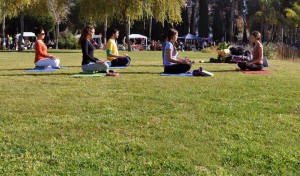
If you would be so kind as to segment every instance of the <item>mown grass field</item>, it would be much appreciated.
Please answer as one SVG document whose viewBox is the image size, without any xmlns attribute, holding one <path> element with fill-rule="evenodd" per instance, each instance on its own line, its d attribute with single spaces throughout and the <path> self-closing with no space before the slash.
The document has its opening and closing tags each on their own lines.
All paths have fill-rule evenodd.
<svg viewBox="0 0 300 176">
<path fill-rule="evenodd" d="M 229 64 L 221 64 L 199 63 L 200 60 L 207 60 L 216 55 L 197 52 L 182 52 L 180 56 L 188 56 L 197 63 L 193 65 L 193 70 L 200 66 L 214 73 L 215 77 L 168 77 L 158 76 L 162 69 L 161 52 L 131 52 L 132 64 L 129 68 L 116 70 L 120 73 L 119 77 L 74 78 L 70 76 L 81 71 L 81 51 L 57 51 L 53 53 L 61 58 L 61 65 L 70 67 L 49 73 L 29 73 L 23 71 L 33 67 L 34 52 L 0 52 L 0 141 L 0 175 L 198 175 L 300 175 L 300 63 L 275 60 L 268 61 L 272 67 L 267 69 L 273 72 L 269 75 L 249 75 L 234 71 L 235 65 Z M 97 51 L 95 56 L 104 57 L 105 51 Z"/>
</svg>

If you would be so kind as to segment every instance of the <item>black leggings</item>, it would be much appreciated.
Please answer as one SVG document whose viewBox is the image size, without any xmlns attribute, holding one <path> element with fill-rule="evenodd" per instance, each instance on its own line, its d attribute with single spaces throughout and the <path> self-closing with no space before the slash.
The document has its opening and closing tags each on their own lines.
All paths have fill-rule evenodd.
<svg viewBox="0 0 300 176">
<path fill-rule="evenodd" d="M 249 66 L 246 65 L 246 62 L 240 62 L 239 61 L 238 66 L 241 70 L 248 70 L 246 69 L 253 71 L 258 71 L 263 69 L 263 65 L 261 64 L 253 64 Z"/>
<path fill-rule="evenodd" d="M 120 57 L 115 59 L 111 61 L 111 67 L 122 66 L 129 66 L 131 59 L 130 57 L 126 56 L 124 57 Z"/>
<path fill-rule="evenodd" d="M 174 64 L 170 66 L 165 66 L 164 69 L 164 73 L 176 74 L 180 73 L 184 73 L 190 70 L 191 68 L 191 64 Z"/>
</svg>

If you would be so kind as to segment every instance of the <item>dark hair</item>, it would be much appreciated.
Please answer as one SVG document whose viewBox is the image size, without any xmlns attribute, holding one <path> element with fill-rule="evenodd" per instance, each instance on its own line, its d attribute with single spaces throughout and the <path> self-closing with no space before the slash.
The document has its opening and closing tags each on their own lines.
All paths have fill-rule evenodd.
<svg viewBox="0 0 300 176">
<path fill-rule="evenodd" d="M 114 34 L 119 31 L 119 30 L 115 28 L 113 29 L 109 29 L 107 32 L 107 40 L 109 40 L 112 36 Z"/>
<path fill-rule="evenodd" d="M 257 40 L 261 40 L 261 36 L 260 32 L 256 31 L 252 32 L 252 34 Z"/>
<path fill-rule="evenodd" d="M 91 30 L 95 28 L 91 25 L 86 25 L 83 30 L 82 29 L 81 35 L 78 42 L 80 44 L 83 40 L 87 39 L 87 37 L 89 33 L 90 29 Z"/>
<path fill-rule="evenodd" d="M 176 29 L 170 28 L 167 33 L 167 38 L 169 42 L 172 38 L 173 37 L 177 34 L 175 33 L 179 33 L 178 32 Z"/>
<path fill-rule="evenodd" d="M 38 34 L 41 34 L 42 31 L 44 31 L 44 29 L 45 28 L 41 27 L 36 28 L 38 27 L 33 28 L 35 29 L 35 34 L 38 38 Z"/>
<path fill-rule="evenodd" d="M 162 40 L 163 42 L 167 40 L 168 36 L 168 31 L 164 31 L 161 37 L 162 37 Z"/>
</svg>

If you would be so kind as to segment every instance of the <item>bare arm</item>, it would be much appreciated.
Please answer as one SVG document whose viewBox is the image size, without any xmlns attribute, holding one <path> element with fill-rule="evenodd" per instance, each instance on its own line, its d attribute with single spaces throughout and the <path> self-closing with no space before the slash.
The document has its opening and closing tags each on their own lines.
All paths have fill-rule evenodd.
<svg viewBox="0 0 300 176">
<path fill-rule="evenodd" d="M 172 63 L 183 64 L 188 64 L 189 62 L 189 60 L 187 59 L 180 59 L 182 58 L 177 59 L 173 59 L 172 57 L 172 53 L 171 49 L 166 49 L 166 53 L 167 55 L 168 61 Z"/>
</svg>

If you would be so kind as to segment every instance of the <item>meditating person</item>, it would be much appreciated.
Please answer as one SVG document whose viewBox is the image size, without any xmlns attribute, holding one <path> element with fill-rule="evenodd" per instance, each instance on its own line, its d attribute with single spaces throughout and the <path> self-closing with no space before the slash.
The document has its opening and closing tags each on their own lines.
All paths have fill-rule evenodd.
<svg viewBox="0 0 300 176">
<path fill-rule="evenodd" d="M 251 34 L 250 41 L 253 45 L 252 60 L 246 62 L 242 62 L 238 63 L 238 67 L 242 70 L 250 70 L 255 71 L 262 70 L 263 68 L 263 46 L 260 40 L 261 40 L 261 34 L 257 31 L 255 31 Z"/>
<path fill-rule="evenodd" d="M 107 34 L 107 35 L 109 38 L 107 43 L 106 44 L 106 48 L 107 58 L 110 62 L 111 60 L 111 67 L 122 66 L 129 66 L 131 60 L 129 56 L 128 55 L 120 56 L 118 53 L 118 48 L 116 43 L 116 39 L 117 39 L 119 35 L 119 31 L 116 29 L 110 29 Z"/>
<path fill-rule="evenodd" d="M 43 28 L 42 27 L 35 29 L 35 34 L 37 38 L 36 42 L 35 43 L 35 58 L 34 62 L 37 68 L 38 67 L 45 67 L 60 68 L 59 63 L 60 65 L 60 59 L 56 56 L 47 53 L 47 47 L 43 41 L 43 40 L 45 37 L 45 33 Z"/>
<path fill-rule="evenodd" d="M 165 45 L 164 50 L 162 51 L 164 55 L 163 63 L 164 65 L 164 73 L 176 74 L 180 73 L 184 73 L 190 70 L 192 64 L 190 59 L 186 58 L 181 58 L 177 56 L 179 54 L 178 53 L 174 44 L 177 40 L 178 36 L 178 31 L 174 29 L 169 29 L 167 33 L 167 41 Z"/>
<path fill-rule="evenodd" d="M 91 42 L 92 39 L 95 32 L 95 30 L 93 26 L 89 25 L 87 25 L 82 31 L 79 41 L 82 51 L 82 68 L 83 72 L 101 72 L 108 73 L 108 70 L 110 63 L 100 59 L 94 57 L 94 49 L 95 49 Z"/>
</svg>

